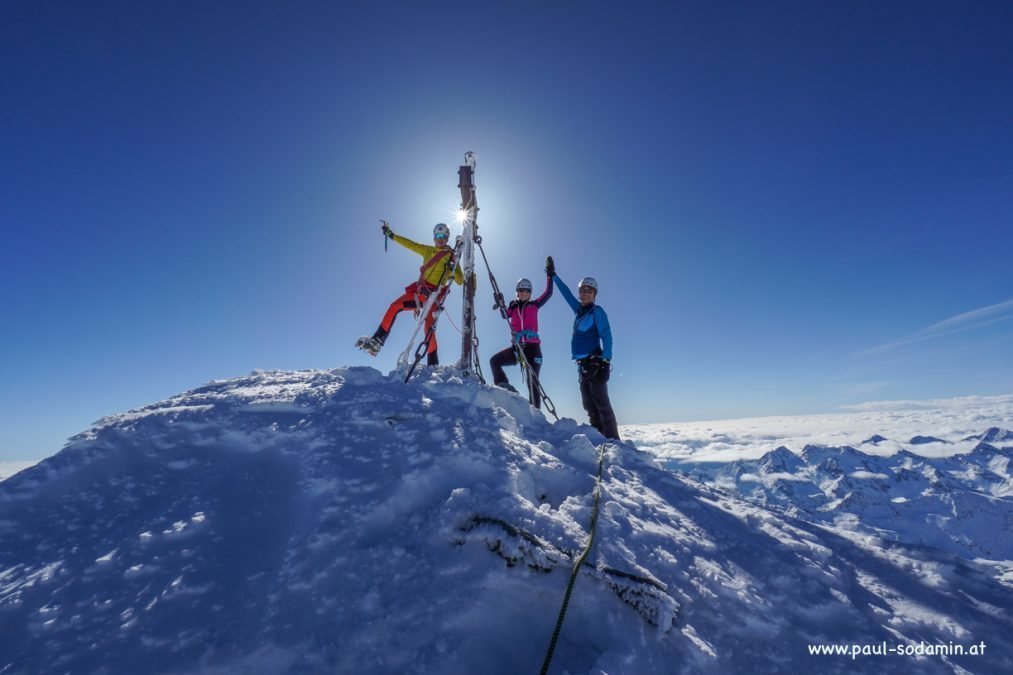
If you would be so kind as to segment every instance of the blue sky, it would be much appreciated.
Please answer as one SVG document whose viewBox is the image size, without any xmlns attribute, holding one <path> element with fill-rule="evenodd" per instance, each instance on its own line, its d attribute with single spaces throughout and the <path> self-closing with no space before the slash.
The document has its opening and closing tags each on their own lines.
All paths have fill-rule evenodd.
<svg viewBox="0 0 1013 675">
<path fill-rule="evenodd" d="M 540 282 L 544 256 L 552 254 L 565 281 L 597 276 L 616 339 L 612 394 L 620 423 L 822 412 L 865 401 L 1011 393 L 1013 378 L 1013 124 L 1013 5 L 1001 2 L 699 3 L 343 3 L 13 2 L 0 8 L 0 215 L 5 241 L 0 250 L 0 411 L 0 460 L 45 457 L 100 416 L 147 404 L 204 382 L 261 370 L 372 365 L 388 371 L 411 331 L 406 315 L 397 322 L 387 350 L 375 361 L 351 347 L 417 273 L 418 258 L 397 246 L 384 253 L 378 221 L 423 242 L 457 205 L 457 168 L 468 149 L 478 154 L 479 226 L 493 270 L 506 290 L 522 275 Z M 583 420 L 573 366 L 567 361 L 571 314 L 559 296 L 541 311 L 546 387 L 562 413 Z M 480 352 L 486 359 L 509 342 L 480 269 Z M 444 362 L 458 357 L 460 338 L 448 321 L 440 330 Z M 459 297 L 453 297 L 449 316 L 459 323 Z"/>
</svg>

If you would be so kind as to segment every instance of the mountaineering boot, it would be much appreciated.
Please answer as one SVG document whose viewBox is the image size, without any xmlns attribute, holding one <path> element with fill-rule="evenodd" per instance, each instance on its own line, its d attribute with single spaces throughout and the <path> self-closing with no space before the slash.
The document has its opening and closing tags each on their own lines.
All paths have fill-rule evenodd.
<svg viewBox="0 0 1013 675">
<path fill-rule="evenodd" d="M 380 326 L 372 337 L 363 336 L 358 339 L 355 346 L 375 357 L 383 346 L 389 333 Z"/>
<path fill-rule="evenodd" d="M 427 365 L 432 366 L 440 365 L 439 364 L 438 352 L 429 352 L 427 356 Z"/>
<path fill-rule="evenodd" d="M 507 380 L 502 382 L 495 382 L 495 386 L 502 388 L 512 393 L 518 394 L 518 392 Z"/>
</svg>

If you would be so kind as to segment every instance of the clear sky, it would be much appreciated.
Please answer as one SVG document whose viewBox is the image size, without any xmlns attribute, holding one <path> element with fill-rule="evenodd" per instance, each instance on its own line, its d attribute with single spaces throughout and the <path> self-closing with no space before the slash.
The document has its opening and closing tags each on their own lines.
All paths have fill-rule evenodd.
<svg viewBox="0 0 1013 675">
<path fill-rule="evenodd" d="M 616 336 L 612 395 L 620 424 L 830 411 L 864 401 L 1013 393 L 1013 4 L 1006 2 L 438 2 L 13 2 L 0 6 L 0 309 L 0 460 L 45 457 L 98 418 L 250 370 L 374 365 L 388 371 L 412 331 L 405 314 L 376 361 L 351 347 L 357 336 L 372 333 L 388 303 L 416 278 L 419 258 L 395 245 L 385 254 L 378 220 L 387 218 L 397 232 L 424 242 L 458 204 L 457 169 L 468 149 L 478 154 L 479 226 L 493 270 L 507 291 L 521 275 L 541 284 L 544 256 L 552 253 L 566 282 L 595 275 Z M 558 295 L 541 311 L 546 387 L 562 413 L 584 420 L 568 348 L 572 314 Z M 484 359 L 509 343 L 480 268 L 479 331 Z M 440 328 L 444 363 L 458 357 L 460 336 L 447 321 Z M 460 296 L 452 297 L 449 317 L 460 324 Z"/>
</svg>

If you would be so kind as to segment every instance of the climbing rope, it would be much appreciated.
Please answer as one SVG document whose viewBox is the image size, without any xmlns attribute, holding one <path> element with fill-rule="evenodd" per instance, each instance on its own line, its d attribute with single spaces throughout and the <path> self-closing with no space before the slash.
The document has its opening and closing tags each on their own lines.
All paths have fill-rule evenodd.
<svg viewBox="0 0 1013 675">
<path fill-rule="evenodd" d="M 590 530 L 587 544 L 580 556 L 575 562 L 572 570 L 559 614 L 541 670 L 539 675 L 546 675 L 550 666 L 579 570 L 589 554 L 593 545 L 599 513 L 599 507 L 601 488 L 601 478 L 603 470 L 605 447 L 610 444 L 606 442 L 599 446 L 599 461 L 593 500 Z"/>
<path fill-rule="evenodd" d="M 453 320 L 451 316 L 448 314 L 447 319 L 450 323 L 453 328 L 460 334 L 463 335 L 463 331 L 456 324 Z"/>
</svg>

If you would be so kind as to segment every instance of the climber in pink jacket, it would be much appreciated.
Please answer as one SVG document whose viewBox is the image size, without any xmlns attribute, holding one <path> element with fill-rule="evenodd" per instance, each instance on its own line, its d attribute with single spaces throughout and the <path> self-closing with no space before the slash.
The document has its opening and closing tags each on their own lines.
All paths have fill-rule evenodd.
<svg viewBox="0 0 1013 675">
<path fill-rule="evenodd" d="M 511 301 L 506 311 L 513 335 L 514 344 L 492 356 L 490 363 L 494 384 L 515 392 L 504 372 L 504 367 L 518 364 L 517 348 L 521 349 L 537 379 L 543 361 L 538 330 L 538 310 L 549 300 L 553 292 L 552 278 L 555 272 L 552 258 L 548 257 L 546 266 L 547 282 L 545 291 L 537 299 L 531 300 L 532 284 L 528 278 L 519 279 L 516 285 L 516 299 Z M 540 408 L 541 401 L 537 388 L 531 387 L 530 398 L 532 404 Z"/>
</svg>

